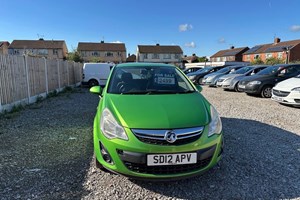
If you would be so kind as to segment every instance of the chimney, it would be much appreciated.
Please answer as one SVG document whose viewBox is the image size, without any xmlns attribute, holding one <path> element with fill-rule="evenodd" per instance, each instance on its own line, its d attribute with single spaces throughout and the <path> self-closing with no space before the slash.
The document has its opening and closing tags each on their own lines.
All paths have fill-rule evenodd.
<svg viewBox="0 0 300 200">
<path fill-rule="evenodd" d="M 156 46 L 160 46 L 157 42 Z"/>
<path fill-rule="evenodd" d="M 280 43 L 280 38 L 274 38 L 274 44 L 276 44 Z"/>
<path fill-rule="evenodd" d="M 234 49 L 236 47 L 232 46 L 231 45 L 230 49 Z"/>
</svg>

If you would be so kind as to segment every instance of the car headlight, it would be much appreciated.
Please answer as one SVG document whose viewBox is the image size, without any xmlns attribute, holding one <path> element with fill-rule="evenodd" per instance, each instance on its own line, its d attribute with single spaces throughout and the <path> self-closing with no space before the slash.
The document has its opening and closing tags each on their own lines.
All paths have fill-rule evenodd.
<svg viewBox="0 0 300 200">
<path fill-rule="evenodd" d="M 192 80 L 195 78 L 195 75 L 191 76 L 188 76 L 189 79 Z"/>
<path fill-rule="evenodd" d="M 294 88 L 290 91 L 295 91 L 300 92 L 300 87 L 295 87 L 297 88 Z"/>
<path fill-rule="evenodd" d="M 128 140 L 128 138 L 123 127 L 119 125 L 110 111 L 106 108 L 105 108 L 102 113 L 100 123 L 100 128 L 103 134 L 109 139 L 117 138 L 125 140 Z"/>
<path fill-rule="evenodd" d="M 233 78 L 227 78 L 229 79 L 225 79 L 224 82 L 227 81 L 225 82 L 229 82 L 233 80 Z"/>
<path fill-rule="evenodd" d="M 261 84 L 261 81 L 252 81 L 247 84 L 249 85 L 257 85 Z"/>
<path fill-rule="evenodd" d="M 209 137 L 215 134 L 220 134 L 222 130 L 222 123 L 219 115 L 215 108 L 211 105 L 210 107 L 211 121 L 209 124 L 208 137 Z"/>
</svg>

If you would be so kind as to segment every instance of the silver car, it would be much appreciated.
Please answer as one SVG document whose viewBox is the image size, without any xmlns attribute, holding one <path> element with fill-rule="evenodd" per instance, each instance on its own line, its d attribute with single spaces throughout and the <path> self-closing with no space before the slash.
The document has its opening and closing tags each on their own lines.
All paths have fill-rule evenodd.
<svg viewBox="0 0 300 200">
<path fill-rule="evenodd" d="M 209 74 L 205 76 L 204 77 L 202 81 L 203 84 L 206 85 L 210 85 L 208 86 L 213 87 L 217 86 L 216 83 L 217 85 L 217 80 L 222 76 L 227 74 L 232 73 L 237 70 L 243 67 L 244 66 L 228 66 L 224 68 L 220 70 L 219 70 L 216 72 Z"/>
<path fill-rule="evenodd" d="M 234 90 L 238 92 L 239 92 L 238 86 L 238 82 L 243 78 L 246 76 L 250 76 L 255 74 L 265 68 L 269 66 L 265 65 L 258 65 L 256 66 L 247 66 L 240 69 L 236 71 L 229 74 L 223 76 L 218 79 L 217 84 L 218 87 L 222 87 L 225 90 Z"/>
</svg>

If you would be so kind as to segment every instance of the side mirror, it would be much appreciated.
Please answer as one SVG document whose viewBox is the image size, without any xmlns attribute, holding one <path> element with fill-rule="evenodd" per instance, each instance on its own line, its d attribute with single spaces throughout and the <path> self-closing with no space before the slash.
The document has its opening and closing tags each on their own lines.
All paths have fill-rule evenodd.
<svg viewBox="0 0 300 200">
<path fill-rule="evenodd" d="M 199 85 L 195 85 L 197 90 L 200 92 L 201 92 L 203 88 L 201 88 L 203 87 Z"/>
<path fill-rule="evenodd" d="M 101 97 L 103 89 L 102 90 L 101 86 L 94 86 L 90 88 L 90 92 L 96 94 L 100 95 Z"/>
</svg>

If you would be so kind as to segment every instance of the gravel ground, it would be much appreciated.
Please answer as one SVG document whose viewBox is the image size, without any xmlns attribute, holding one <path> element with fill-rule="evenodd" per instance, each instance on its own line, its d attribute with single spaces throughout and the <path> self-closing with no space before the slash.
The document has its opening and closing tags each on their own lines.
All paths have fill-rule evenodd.
<svg viewBox="0 0 300 200">
<path fill-rule="evenodd" d="M 160 199 L 300 199 L 300 109 L 284 106 L 267 99 L 249 96 L 243 93 L 225 92 L 218 88 L 208 88 L 204 87 L 203 94 L 215 106 L 222 116 L 225 142 L 225 153 L 221 165 L 200 176 L 179 181 L 167 182 L 147 182 L 130 180 L 122 176 L 100 171 L 94 167 L 92 140 L 92 124 L 98 100 L 98 96 L 87 93 L 87 89 L 79 89 L 72 93 L 63 94 L 58 97 L 48 99 L 36 105 L 31 106 L 23 111 L 0 117 L 0 199 Z"/>
</svg>

